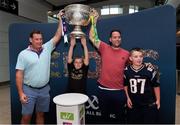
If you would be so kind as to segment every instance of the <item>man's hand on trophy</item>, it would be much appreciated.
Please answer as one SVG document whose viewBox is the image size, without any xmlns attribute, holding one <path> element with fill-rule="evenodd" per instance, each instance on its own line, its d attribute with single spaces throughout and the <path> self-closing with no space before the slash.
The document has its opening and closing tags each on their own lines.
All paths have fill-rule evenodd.
<svg viewBox="0 0 180 125">
<path fill-rule="evenodd" d="M 98 19 L 99 15 L 97 11 L 96 9 L 95 11 L 94 7 L 92 10 L 91 8 L 90 16 L 93 16 L 94 23 L 96 24 Z"/>
<path fill-rule="evenodd" d="M 62 10 L 60 10 L 57 16 L 60 20 L 64 15 L 65 13 L 63 8 Z"/>
<path fill-rule="evenodd" d="M 97 21 L 99 17 L 99 15 L 97 11 L 95 9 L 94 13 L 94 17 L 95 21 Z"/>
</svg>

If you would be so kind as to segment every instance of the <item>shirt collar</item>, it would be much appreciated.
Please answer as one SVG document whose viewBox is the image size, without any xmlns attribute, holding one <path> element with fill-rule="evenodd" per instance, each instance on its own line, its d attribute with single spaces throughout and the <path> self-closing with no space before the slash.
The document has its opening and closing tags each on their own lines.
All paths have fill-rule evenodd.
<svg viewBox="0 0 180 125">
<path fill-rule="evenodd" d="M 34 52 L 39 56 L 42 52 L 43 51 L 43 47 L 42 47 L 38 50 L 33 49 L 32 46 L 33 45 L 29 45 L 27 49 L 28 50 Z"/>
</svg>

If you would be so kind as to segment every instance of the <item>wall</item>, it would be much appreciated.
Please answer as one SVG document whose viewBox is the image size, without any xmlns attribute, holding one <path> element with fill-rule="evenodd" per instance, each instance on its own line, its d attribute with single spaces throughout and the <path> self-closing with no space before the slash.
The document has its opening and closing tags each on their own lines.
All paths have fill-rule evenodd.
<svg viewBox="0 0 180 125">
<path fill-rule="evenodd" d="M 52 7 L 45 2 L 41 0 L 17 0 L 18 2 L 19 16 L 8 13 L 0 10 L 0 83 L 5 81 L 9 81 L 9 44 L 8 33 L 9 25 L 15 23 L 24 23 L 43 22 L 47 22 L 47 11 Z"/>
<path fill-rule="evenodd" d="M 8 33 L 9 25 L 13 23 L 29 23 L 34 22 L 34 21 L 21 17 L 1 11 L 0 12 L 0 27 L 1 25 L 0 30 L 0 82 L 9 81 L 9 44 Z"/>
<path fill-rule="evenodd" d="M 123 15 L 129 14 L 129 5 L 135 5 L 139 7 L 141 9 L 145 9 L 150 8 L 154 6 L 154 2 L 147 0 L 135 0 L 137 1 L 131 0 L 112 0 L 114 1 L 110 0 L 106 0 L 108 1 L 99 2 L 91 4 L 88 5 L 94 8 L 96 8 L 96 9 L 100 15 L 101 11 L 100 13 L 102 6 L 113 5 L 121 5 L 119 6 L 123 7 Z M 106 18 L 110 18 L 118 15 L 104 15 L 99 17 L 104 19 Z"/>
<path fill-rule="evenodd" d="M 19 16 L 27 17 L 27 18 L 35 20 L 41 22 L 47 22 L 47 11 L 51 9 L 51 5 L 50 5 L 45 2 L 43 1 L 45 0 L 17 0 L 19 4 Z"/>
</svg>

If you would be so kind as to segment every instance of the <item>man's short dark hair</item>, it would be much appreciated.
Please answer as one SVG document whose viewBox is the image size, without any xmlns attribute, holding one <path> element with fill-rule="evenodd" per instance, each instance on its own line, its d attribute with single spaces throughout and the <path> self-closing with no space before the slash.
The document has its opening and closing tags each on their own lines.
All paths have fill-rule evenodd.
<svg viewBox="0 0 180 125">
<path fill-rule="evenodd" d="M 112 37 L 112 33 L 115 32 L 119 32 L 121 35 L 121 31 L 117 29 L 113 29 L 112 31 L 111 29 L 110 36 L 108 37 Z"/>
<path fill-rule="evenodd" d="M 33 35 L 36 34 L 42 34 L 42 32 L 38 30 L 34 30 L 30 33 L 29 37 L 32 38 L 33 38 Z"/>
</svg>

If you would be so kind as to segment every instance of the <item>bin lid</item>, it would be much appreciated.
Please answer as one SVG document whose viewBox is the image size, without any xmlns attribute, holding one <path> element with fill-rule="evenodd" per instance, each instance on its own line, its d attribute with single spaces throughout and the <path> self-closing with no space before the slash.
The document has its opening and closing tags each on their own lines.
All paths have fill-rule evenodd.
<svg viewBox="0 0 180 125">
<path fill-rule="evenodd" d="M 65 106 L 70 106 L 83 104 L 88 100 L 88 96 L 84 94 L 76 93 L 65 93 L 67 94 L 63 94 L 56 96 L 53 98 L 53 102 L 58 105 Z"/>
</svg>

